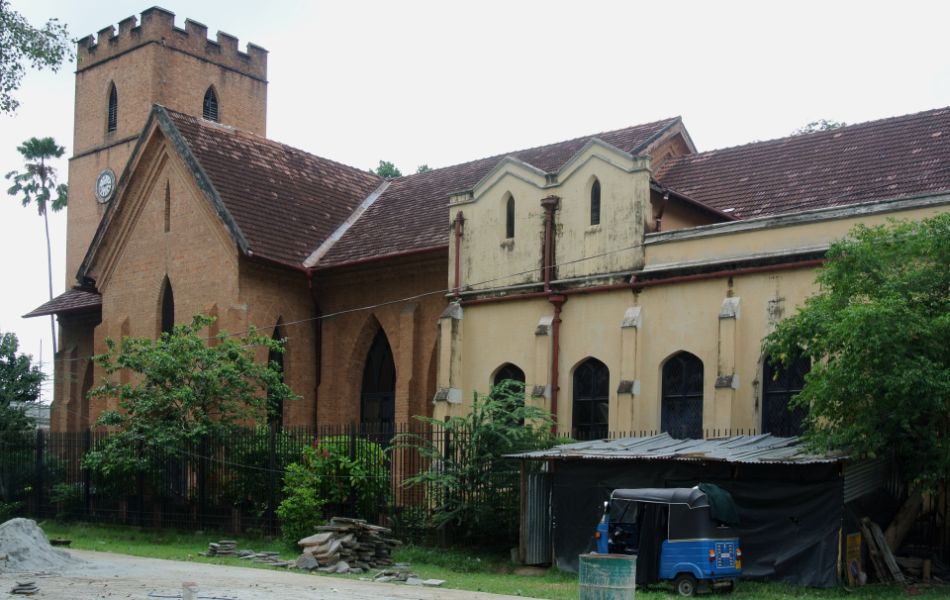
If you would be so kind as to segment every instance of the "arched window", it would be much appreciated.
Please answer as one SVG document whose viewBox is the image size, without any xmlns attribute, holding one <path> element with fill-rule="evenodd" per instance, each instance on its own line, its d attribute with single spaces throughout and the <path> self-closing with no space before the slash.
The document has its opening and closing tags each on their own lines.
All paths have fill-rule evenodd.
<svg viewBox="0 0 950 600">
<path fill-rule="evenodd" d="M 524 391 L 525 375 L 522 369 L 511 363 L 506 363 L 497 370 L 494 376 L 492 384 L 496 387 L 505 382 L 513 381 L 522 384 L 518 390 L 504 389 L 500 390 L 502 397 L 512 403 L 506 408 L 510 412 L 518 409 L 524 406 L 524 400 L 525 396 Z M 518 418 L 520 424 L 524 425 L 524 418 Z"/>
<path fill-rule="evenodd" d="M 573 409 L 572 413 L 573 433 L 575 438 L 581 440 L 602 438 L 607 436 L 609 401 L 609 370 L 605 364 L 594 358 L 588 358 L 575 369 L 573 376 Z"/>
<path fill-rule="evenodd" d="M 170 232 L 170 215 L 171 211 L 170 200 L 170 185 L 168 181 L 166 181 L 164 200 L 164 232 Z"/>
<path fill-rule="evenodd" d="M 599 180 L 595 179 L 591 187 L 590 198 L 590 225 L 599 225 L 601 220 L 601 188 Z"/>
<path fill-rule="evenodd" d="M 789 408 L 790 401 L 803 389 L 805 376 L 810 371 L 811 363 L 807 357 L 797 357 L 787 369 L 782 370 L 770 363 L 769 357 L 765 357 L 763 369 L 763 397 L 762 432 L 784 437 L 801 435 L 802 425 L 808 409 L 801 407 Z"/>
<path fill-rule="evenodd" d="M 395 388 L 396 372 L 393 356 L 389 342 L 383 330 L 379 329 L 367 354 L 365 362 L 362 382 L 360 419 L 362 424 L 377 427 L 392 428 L 395 418 Z"/>
<path fill-rule="evenodd" d="M 283 404 L 282 399 L 275 397 L 269 393 L 268 396 L 268 419 L 269 423 L 275 424 L 279 427 L 283 422 Z M 284 352 L 273 350 L 268 351 L 268 363 L 274 367 L 280 374 L 281 381 L 283 381 L 284 365 Z M 280 324 L 279 318 L 272 335 L 272 339 L 276 341 L 284 340 Z"/>
<path fill-rule="evenodd" d="M 175 324 L 174 303 L 174 298 L 172 288 L 170 281 L 166 278 L 163 285 L 161 307 L 161 326 L 160 331 L 163 333 L 172 333 Z"/>
<path fill-rule="evenodd" d="M 513 239 L 515 232 L 515 202 L 513 197 L 509 196 L 506 203 L 506 239 Z"/>
<path fill-rule="evenodd" d="M 663 367 L 662 374 L 661 430 L 676 438 L 689 438 L 698 439 L 702 438 L 703 413 L 703 363 L 697 356 L 687 352 L 681 352 L 669 358 Z"/>
<path fill-rule="evenodd" d="M 115 132 L 117 128 L 117 115 L 118 107 L 117 90 L 115 85 L 113 82 L 110 87 L 108 104 L 107 123 L 107 132 Z"/>
<path fill-rule="evenodd" d="M 204 119 L 216 122 L 219 122 L 219 113 L 218 100 L 213 85 L 207 89 L 204 97 L 202 115 Z"/>
</svg>

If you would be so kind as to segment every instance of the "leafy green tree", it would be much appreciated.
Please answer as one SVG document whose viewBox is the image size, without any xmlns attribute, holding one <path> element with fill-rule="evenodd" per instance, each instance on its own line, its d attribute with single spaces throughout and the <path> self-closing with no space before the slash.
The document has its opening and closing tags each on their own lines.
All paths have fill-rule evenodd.
<svg viewBox="0 0 950 600">
<path fill-rule="evenodd" d="M 425 433 L 400 434 L 395 441 L 394 452 L 404 449 L 416 451 L 429 462 L 431 468 L 407 479 L 406 486 L 426 485 L 435 503 L 432 524 L 444 531 L 468 538 L 477 538 L 487 533 L 514 536 L 517 529 L 520 472 L 518 466 L 504 456 L 511 453 L 549 447 L 556 441 L 551 432 L 552 419 L 548 410 L 524 402 L 524 383 L 506 380 L 493 387 L 488 395 L 474 394 L 470 412 L 463 416 L 451 417 L 446 421 L 425 417 L 416 417 L 433 430 L 443 432 L 443 438 Z"/>
<path fill-rule="evenodd" d="M 418 174 L 428 172 L 432 170 L 427 164 L 423 164 L 418 167 L 416 173 Z"/>
<path fill-rule="evenodd" d="M 804 437 L 817 450 L 843 449 L 857 457 L 895 456 L 905 480 L 923 490 L 950 479 L 950 278 L 950 212 L 932 218 L 913 222 L 893 222 L 888 226 L 856 226 L 848 238 L 833 244 L 817 279 L 820 289 L 796 314 L 781 322 L 764 343 L 764 351 L 780 365 L 789 366 L 796 355 L 808 357 L 813 365 L 802 390 L 792 405 L 808 407 Z"/>
<path fill-rule="evenodd" d="M 380 160 L 377 169 L 373 172 L 379 176 L 388 179 L 397 178 L 402 176 L 401 172 L 392 162 Z"/>
<path fill-rule="evenodd" d="M 84 457 L 84 466 L 112 479 L 141 474 L 151 475 L 167 456 L 177 452 L 196 458 L 188 448 L 199 448 L 203 438 L 223 439 L 239 424 L 267 422 L 268 397 L 288 400 L 297 399 L 272 363 L 256 361 L 254 350 L 283 351 L 283 343 L 252 331 L 239 337 L 222 334 L 210 340 L 202 334 L 216 319 L 198 314 L 189 325 L 179 325 L 156 340 L 145 338 L 124 338 L 118 343 L 111 339 L 106 340 L 107 352 L 94 358 L 106 374 L 104 381 L 90 392 L 90 396 L 114 403 L 119 409 L 103 412 L 95 424 L 118 429 L 104 443 Z M 123 369 L 132 374 L 128 383 L 116 378 Z"/>
<path fill-rule="evenodd" d="M 31 427 L 32 421 L 24 412 L 25 405 L 38 401 L 45 375 L 37 366 L 33 365 L 31 356 L 18 353 L 18 339 L 14 333 L 0 333 L 0 438 L 6 439 L 9 434 L 20 432 Z"/>
<path fill-rule="evenodd" d="M 824 131 L 832 130 L 847 126 L 847 123 L 828 119 L 819 119 L 819 120 L 811 122 L 793 131 L 791 135 L 793 136 Z"/>
<path fill-rule="evenodd" d="M 38 138 L 33 137 L 27 140 L 17 148 L 26 162 L 24 172 L 12 171 L 6 174 L 6 178 L 14 183 L 8 190 L 9 195 L 19 197 L 24 207 L 35 204 L 39 214 L 44 220 L 47 250 L 49 298 L 53 299 L 52 267 L 51 262 L 51 246 L 48 221 L 48 207 L 57 212 L 67 205 L 67 185 L 57 183 L 56 169 L 48 163 L 53 159 L 62 157 L 65 151 L 64 147 L 57 145 L 52 137 Z M 54 353 L 57 349 L 55 319 L 51 314 L 50 319 Z"/>
<path fill-rule="evenodd" d="M 51 19 L 41 28 L 35 28 L 21 15 L 10 7 L 8 0 L 0 0 L 0 113 L 13 114 L 20 104 L 12 95 L 19 87 L 26 70 L 27 64 L 36 69 L 49 68 L 56 72 L 64 60 L 72 58 L 72 43 L 68 36 L 67 27 L 56 19 Z"/>
</svg>

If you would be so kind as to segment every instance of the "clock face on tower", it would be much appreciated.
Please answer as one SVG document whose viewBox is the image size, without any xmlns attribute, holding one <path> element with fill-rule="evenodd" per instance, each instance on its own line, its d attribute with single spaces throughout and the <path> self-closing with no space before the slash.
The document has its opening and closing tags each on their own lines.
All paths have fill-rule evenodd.
<svg viewBox="0 0 950 600">
<path fill-rule="evenodd" d="M 114 192 L 115 184 L 115 175 L 113 171 L 107 168 L 100 173 L 96 180 L 96 186 L 95 190 L 97 201 L 103 203 L 108 202 Z"/>
</svg>

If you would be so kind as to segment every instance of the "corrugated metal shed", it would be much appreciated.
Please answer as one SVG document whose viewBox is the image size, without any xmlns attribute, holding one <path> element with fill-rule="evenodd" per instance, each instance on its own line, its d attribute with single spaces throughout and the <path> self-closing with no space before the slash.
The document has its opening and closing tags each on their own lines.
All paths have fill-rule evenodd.
<svg viewBox="0 0 950 600">
<path fill-rule="evenodd" d="M 733 463 L 760 464 L 807 464 L 845 462 L 848 457 L 844 453 L 819 455 L 807 452 L 798 437 L 777 437 L 770 434 L 737 436 L 717 439 L 675 439 L 664 433 L 655 436 L 621 438 L 610 440 L 596 440 L 566 444 L 548 449 L 509 455 L 509 457 L 536 460 L 559 459 L 646 460 L 719 461 Z"/>
</svg>

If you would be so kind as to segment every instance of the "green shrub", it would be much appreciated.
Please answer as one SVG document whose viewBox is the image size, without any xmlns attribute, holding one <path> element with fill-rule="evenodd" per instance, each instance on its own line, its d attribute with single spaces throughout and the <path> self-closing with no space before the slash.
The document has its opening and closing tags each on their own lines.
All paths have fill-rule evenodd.
<svg viewBox="0 0 950 600">
<path fill-rule="evenodd" d="M 359 438 L 354 441 L 351 436 L 330 436 L 321 439 L 315 449 L 315 457 L 313 467 L 319 480 L 319 494 L 330 504 L 341 510 L 353 505 L 357 516 L 371 520 L 376 520 L 381 506 L 385 505 L 389 490 L 389 472 L 386 465 L 385 453 L 380 445 L 371 441 Z"/>
<path fill-rule="evenodd" d="M 414 449 L 431 464 L 429 469 L 405 480 L 404 486 L 425 485 L 432 506 L 432 523 L 458 539 L 507 542 L 515 538 L 517 528 L 520 488 L 520 473 L 518 464 L 503 457 L 507 454 L 552 446 L 555 440 L 551 433 L 552 416 L 545 409 L 524 403 L 524 383 L 507 380 L 495 386 L 488 395 L 474 394 L 471 410 L 466 416 L 453 417 L 444 422 L 432 418 L 418 417 L 436 431 L 443 430 L 443 437 L 426 434 L 402 434 L 397 437 L 395 447 Z"/>
<path fill-rule="evenodd" d="M 280 524 L 282 537 L 288 545 L 295 548 L 297 541 L 314 533 L 316 527 L 323 522 L 323 509 L 325 501 L 318 493 L 320 482 L 311 462 L 316 459 L 316 454 L 312 448 L 305 448 L 302 463 L 293 463 L 287 466 L 284 473 L 284 499 L 279 505 L 276 511 Z"/>
</svg>

